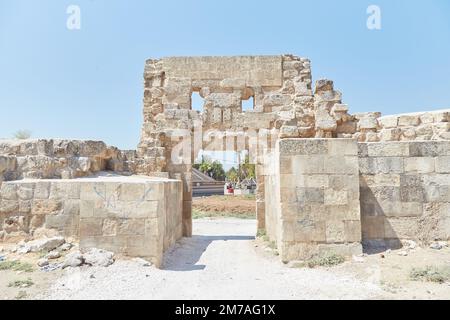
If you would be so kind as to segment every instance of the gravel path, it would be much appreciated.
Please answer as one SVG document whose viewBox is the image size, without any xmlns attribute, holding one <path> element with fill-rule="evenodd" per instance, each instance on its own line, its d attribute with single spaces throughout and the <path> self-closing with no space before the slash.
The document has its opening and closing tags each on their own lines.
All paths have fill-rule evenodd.
<svg viewBox="0 0 450 320">
<path fill-rule="evenodd" d="M 194 220 L 194 237 L 181 239 L 166 255 L 163 270 L 142 266 L 133 261 L 119 261 L 107 268 L 86 267 L 67 270 L 66 274 L 55 283 L 49 291 L 37 298 L 58 299 L 367 299 L 379 296 L 382 291 L 374 284 L 357 280 L 351 276 L 324 269 L 297 269 L 289 268 L 281 263 L 278 258 L 255 246 L 254 239 L 256 221 L 252 220 L 231 219 L 211 220 Z"/>
</svg>

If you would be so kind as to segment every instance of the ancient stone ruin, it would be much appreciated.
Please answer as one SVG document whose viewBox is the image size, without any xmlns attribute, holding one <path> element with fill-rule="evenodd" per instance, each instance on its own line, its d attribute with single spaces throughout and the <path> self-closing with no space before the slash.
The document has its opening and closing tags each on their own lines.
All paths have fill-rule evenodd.
<svg viewBox="0 0 450 320">
<path fill-rule="evenodd" d="M 317 80 L 313 86 L 310 60 L 292 55 L 276 56 L 200 57 L 178 57 L 149 60 L 145 64 L 143 123 L 140 143 L 135 151 L 123 151 L 96 141 L 40 140 L 0 140 L 0 241 L 12 241 L 52 234 L 59 234 L 78 238 L 82 248 L 98 247 L 131 256 L 145 257 L 160 265 L 164 251 L 182 236 L 192 235 L 192 164 L 200 150 L 221 151 L 248 151 L 257 168 L 257 229 L 264 229 L 277 246 L 283 261 L 304 259 L 325 251 L 336 251 L 348 255 L 361 252 L 363 246 L 398 247 L 403 239 L 412 239 L 423 242 L 450 239 L 450 110 L 444 110 L 382 117 L 378 112 L 352 114 L 331 80 Z M 202 110 L 194 110 L 192 104 L 193 93 L 203 98 Z M 243 110 L 243 101 L 251 100 L 253 109 Z"/>
</svg>

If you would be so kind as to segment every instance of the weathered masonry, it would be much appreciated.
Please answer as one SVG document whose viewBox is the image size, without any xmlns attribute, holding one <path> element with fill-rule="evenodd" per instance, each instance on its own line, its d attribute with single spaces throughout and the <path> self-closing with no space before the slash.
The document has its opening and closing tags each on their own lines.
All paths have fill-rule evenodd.
<svg viewBox="0 0 450 320">
<path fill-rule="evenodd" d="M 164 251 L 183 235 L 192 235 L 192 164 L 200 150 L 225 151 L 247 150 L 256 165 L 257 177 L 257 229 L 265 229 L 271 240 L 276 241 L 281 257 L 285 261 L 307 258 L 324 251 L 337 251 L 348 255 L 360 252 L 364 246 L 398 247 L 403 239 L 414 239 L 424 243 L 437 239 L 450 239 L 450 110 L 383 116 L 378 112 L 352 114 L 331 80 L 312 81 L 310 60 L 292 55 L 274 56 L 200 57 L 172 57 L 146 61 L 144 75 L 143 123 L 140 142 L 136 150 L 124 151 L 97 141 L 56 140 L 0 140 L 0 241 L 12 241 L 55 233 L 78 238 L 84 248 L 99 247 L 129 255 L 147 257 L 159 265 Z M 196 93 L 203 99 L 202 110 L 194 110 L 192 98 Z M 247 101 L 252 101 L 252 109 L 242 108 Z"/>
<path fill-rule="evenodd" d="M 363 245 L 367 247 L 394 248 L 401 247 L 401 240 L 413 239 L 422 244 L 450 238 L 450 141 L 418 141 L 367 143 L 359 143 L 351 139 L 281 139 L 273 152 L 267 154 L 263 173 L 266 177 L 265 192 L 271 196 L 266 198 L 266 231 L 270 238 L 276 242 L 282 259 L 286 261 L 306 258 L 325 251 L 332 251 L 347 255 L 360 253 Z"/>
</svg>

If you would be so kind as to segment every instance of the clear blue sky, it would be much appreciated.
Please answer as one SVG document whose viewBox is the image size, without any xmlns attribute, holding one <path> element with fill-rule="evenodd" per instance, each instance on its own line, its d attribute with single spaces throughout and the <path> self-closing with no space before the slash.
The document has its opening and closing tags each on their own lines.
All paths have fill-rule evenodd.
<svg viewBox="0 0 450 320">
<path fill-rule="evenodd" d="M 344 92 L 344 102 L 348 103 L 352 112 L 369 111 L 381 111 L 386 114 L 446 108 L 450 107 L 450 1 L 362 0 L 269 1 L 207 0 L 188 1 L 100 0 L 0 0 L 0 137 L 10 137 L 19 129 L 30 129 L 35 137 L 49 137 L 99 139 L 124 149 L 136 147 L 140 135 L 144 60 L 148 58 L 178 55 L 246 55 L 293 53 L 311 58 L 314 79 L 324 77 L 334 79 L 336 88 Z M 382 7 L 382 29 L 377 31 L 368 30 L 366 9 L 371 3 Z M 66 9 L 71 3 L 81 7 L 81 30 L 71 31 L 66 28 Z"/>
</svg>

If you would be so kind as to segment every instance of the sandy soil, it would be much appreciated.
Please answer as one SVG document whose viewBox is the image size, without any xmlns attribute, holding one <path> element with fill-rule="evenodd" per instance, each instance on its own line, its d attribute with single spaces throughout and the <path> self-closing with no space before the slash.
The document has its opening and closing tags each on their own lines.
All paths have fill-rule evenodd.
<svg viewBox="0 0 450 320">
<path fill-rule="evenodd" d="M 450 247 L 439 250 L 417 248 L 409 251 L 407 256 L 399 256 L 399 250 L 381 254 L 372 254 L 362 258 L 352 259 L 338 266 L 329 268 L 321 267 L 313 269 L 303 268 L 293 268 L 280 262 L 278 255 L 263 238 L 254 239 L 256 226 L 256 220 L 229 219 L 199 219 L 194 221 L 194 237 L 181 239 L 165 256 L 164 267 L 160 270 L 153 267 L 146 267 L 136 261 L 120 259 L 109 268 L 95 267 L 86 267 L 61 270 L 45 273 L 36 269 L 30 273 L 20 273 L 9 271 L 0 271 L 0 299 L 14 299 L 20 291 L 27 291 L 27 298 L 38 299 L 450 299 L 450 284 L 411 281 L 408 276 L 412 267 L 437 266 L 450 265 Z M 25 289 L 8 287 L 8 282 L 29 277 L 35 282 L 33 286 Z M 23 259 L 33 262 L 37 257 L 27 254 Z"/>
<path fill-rule="evenodd" d="M 254 218 L 256 214 L 255 196 L 219 196 L 215 196 L 201 197 L 193 197 L 193 211 L 205 213 L 208 213 L 212 216 L 225 213 L 229 216 L 231 215 L 237 217 L 241 216 L 250 217 Z"/>
<path fill-rule="evenodd" d="M 131 261 L 120 261 L 107 268 L 93 268 L 69 270 L 48 292 L 37 298 L 64 299 L 371 299 L 383 293 L 378 285 L 344 274 L 339 275 L 323 269 L 294 269 L 282 264 L 270 249 L 258 244 L 254 240 L 256 222 L 252 220 L 233 219 L 213 220 L 202 220 L 194 222 L 194 237 L 180 241 L 166 256 L 163 270 L 158 270 L 152 267 L 143 267 Z"/>
<path fill-rule="evenodd" d="M 35 296 L 48 288 L 59 278 L 63 275 L 63 270 L 57 270 L 50 272 L 46 272 L 40 271 L 40 268 L 36 265 L 36 261 L 40 258 L 38 254 L 19 255 L 15 254 L 6 254 L 7 251 L 15 245 L 9 244 L 10 245 L 4 244 L 2 247 L 4 252 L 1 252 L 0 255 L 6 256 L 9 260 L 18 259 L 18 261 L 25 263 L 29 263 L 32 268 L 32 272 L 7 270 L 0 270 L 0 300 L 5 300 L 28 299 Z M 11 285 L 16 281 L 24 281 L 27 280 L 31 280 L 32 286 L 21 286 L 17 287 Z M 55 260 L 56 263 L 59 260 Z"/>
</svg>

